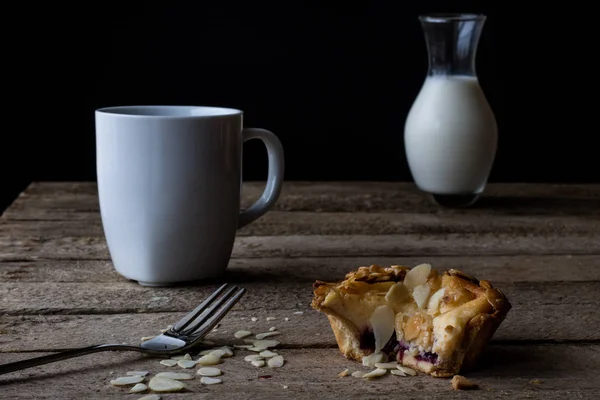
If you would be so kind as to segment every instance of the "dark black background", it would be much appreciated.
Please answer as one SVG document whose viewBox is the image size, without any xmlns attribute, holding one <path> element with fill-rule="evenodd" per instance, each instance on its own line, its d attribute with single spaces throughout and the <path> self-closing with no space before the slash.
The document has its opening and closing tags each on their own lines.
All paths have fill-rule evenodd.
<svg viewBox="0 0 600 400">
<path fill-rule="evenodd" d="M 426 48 L 417 15 L 427 12 L 484 12 L 488 17 L 480 42 L 477 65 L 480 82 L 498 119 L 500 144 L 490 182 L 599 182 L 597 130 L 597 31 L 594 13 L 577 2 L 543 3 L 544 9 L 524 2 L 494 1 L 422 1 L 315 2 L 293 1 L 269 2 L 256 1 L 76 2 L 67 5 L 54 2 L 23 3 L 2 14 L 10 35 L 3 37 L 3 111 L 0 206 L 4 206 L 32 180 L 95 180 L 94 109 L 105 106 L 129 104 L 182 104 L 228 106 L 244 110 L 246 126 L 263 127 L 278 134 L 286 151 L 286 180 L 411 180 L 403 149 L 403 124 L 410 107 L 421 86 L 427 69 Z M 245 147 L 244 174 L 247 181 L 265 178 L 267 157 L 260 143 L 249 143 Z"/>
</svg>

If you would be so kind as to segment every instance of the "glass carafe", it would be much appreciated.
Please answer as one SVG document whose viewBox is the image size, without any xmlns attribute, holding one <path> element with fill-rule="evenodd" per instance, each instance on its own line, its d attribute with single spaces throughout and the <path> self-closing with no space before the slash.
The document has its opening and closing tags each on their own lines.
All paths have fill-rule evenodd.
<svg viewBox="0 0 600 400">
<path fill-rule="evenodd" d="M 494 161 L 497 147 L 497 123 L 493 112 L 478 81 L 475 65 L 478 43 L 486 18 L 483 14 L 432 14 L 419 17 L 427 46 L 429 62 L 426 78 L 407 116 L 404 133 L 406 155 L 411 173 L 417 186 L 423 191 L 431 194 L 436 202 L 443 206 L 468 206 L 474 203 L 484 190 Z"/>
</svg>

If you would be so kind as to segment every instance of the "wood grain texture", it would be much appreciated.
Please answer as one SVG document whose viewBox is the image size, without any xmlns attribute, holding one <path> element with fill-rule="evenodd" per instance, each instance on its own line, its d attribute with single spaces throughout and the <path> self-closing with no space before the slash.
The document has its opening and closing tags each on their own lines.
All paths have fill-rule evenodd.
<svg viewBox="0 0 600 400">
<path fill-rule="evenodd" d="M 280 257 L 340 257 L 379 256 L 398 257 L 402 256 L 483 255 L 491 256 L 512 255 L 600 255 L 600 233 L 588 235 L 571 235 L 567 238 L 559 234 L 551 234 L 544 236 L 517 236 L 510 234 L 453 234 L 439 235 L 411 234 L 386 235 L 313 235 L 263 236 L 249 236 L 236 238 L 231 258 Z M 0 237 L 0 261 L 38 258 L 72 260 L 109 260 L 110 258 L 105 239 L 101 237 L 66 237 L 56 238 L 32 237 L 12 238 Z"/>
<path fill-rule="evenodd" d="M 510 256 L 439 256 L 427 255 L 419 257 L 400 256 L 396 257 L 311 257 L 289 258 L 236 258 L 231 260 L 226 278 L 235 282 L 246 282 L 259 281 L 271 283 L 286 282 L 310 283 L 315 279 L 335 281 L 343 278 L 346 273 L 361 266 L 375 264 L 386 266 L 395 264 L 413 266 L 429 261 L 435 269 L 444 270 L 452 268 L 462 270 L 482 279 L 487 279 L 494 283 L 507 282 L 571 282 L 600 281 L 600 255 L 576 255 L 536 256 L 532 255 Z M 48 282 L 61 283 L 94 282 L 101 284 L 125 282 L 124 278 L 115 271 L 112 262 L 92 260 L 64 260 L 38 259 L 11 261 L 0 261 L 0 282 Z"/>
<path fill-rule="evenodd" d="M 341 378 L 336 375 L 347 367 L 352 371 L 369 369 L 343 358 L 337 349 L 281 349 L 287 363 L 280 369 L 254 368 L 242 359 L 247 353 L 241 351 L 221 364 L 223 384 L 209 386 L 201 385 L 198 377 L 186 383 L 186 393 L 163 395 L 163 399 L 245 399 L 270 398 L 279 399 L 292 397 L 302 399 L 327 398 L 354 399 L 389 398 L 434 399 L 461 399 L 465 398 L 490 399 L 502 398 L 519 399 L 533 398 L 558 399 L 572 398 L 593 399 L 600 395 L 597 372 L 600 367 L 600 345 L 490 345 L 478 369 L 466 375 L 482 388 L 473 392 L 458 392 L 451 389 L 449 380 L 420 375 L 413 377 L 400 377 L 389 375 L 371 381 L 350 377 Z M 128 388 L 113 387 L 109 381 L 131 370 L 146 370 L 154 374 L 175 369 L 159 365 L 159 360 L 128 353 L 101 353 L 0 376 L 0 388 L 5 398 L 46 399 L 55 398 L 59 392 L 61 399 L 100 398 L 122 398 L 127 395 Z M 13 361 L 38 355 L 39 354 L 6 354 L 5 361 Z M 126 397 L 137 398 L 141 395 Z"/>
<path fill-rule="evenodd" d="M 226 361 L 223 385 L 202 386 L 197 379 L 189 383 L 187 393 L 163 395 L 164 399 L 332 398 L 363 399 L 404 397 L 418 399 L 491 398 L 600 398 L 600 379 L 596 378 L 600 362 L 600 213 L 600 185 L 489 184 L 482 199 L 472 208 L 455 210 L 438 207 L 411 183 L 377 182 L 287 182 L 274 210 L 239 232 L 227 274 L 222 279 L 245 286 L 249 292 L 208 338 L 220 344 L 231 344 L 233 331 L 247 328 L 258 334 L 275 325 L 281 332 L 281 351 L 288 363 L 279 370 L 253 368 L 240 355 Z M 43 352 L 113 341 L 135 343 L 180 318 L 219 285 L 216 281 L 162 288 L 145 288 L 116 274 L 110 261 L 99 214 L 97 186 L 94 182 L 33 183 L 0 218 L 0 363 L 25 358 Z M 472 393 L 451 391 L 449 381 L 422 376 L 407 378 L 388 376 L 376 381 L 336 377 L 340 370 L 364 368 L 341 357 L 326 317 L 310 308 L 314 279 L 337 280 L 360 265 L 414 265 L 427 261 L 439 269 L 457 268 L 490 282 L 505 292 L 514 306 L 489 345 L 479 370 L 467 375 L 483 387 Z M 155 360 L 128 353 L 104 353 L 0 376 L 0 398 L 138 398 L 142 395 L 127 395 L 124 389 L 111 387 L 107 381 L 129 370 L 167 370 Z M 241 203 L 246 207 L 258 198 L 264 186 L 262 182 L 244 183 Z M 272 375 L 268 380 L 257 380 L 263 374 Z"/>
<path fill-rule="evenodd" d="M 326 235 L 348 235 L 417 234 L 439 236 L 450 234 L 504 234 L 519 237 L 544 236 L 558 236 L 567 238 L 571 235 L 582 235 L 597 236 L 600 217 L 583 218 L 579 216 L 546 216 L 542 215 L 530 216 L 497 215 L 492 218 L 482 218 L 481 215 L 397 213 L 384 212 L 378 213 L 352 212 L 293 212 L 271 211 L 251 224 L 239 230 L 238 236 Z M 104 233 L 99 213 L 85 213 L 90 217 L 83 219 L 66 219 L 74 212 L 64 211 L 54 219 L 0 219 L 0 236 L 19 238 L 28 236 L 45 238 L 68 237 L 103 237 Z"/>
<path fill-rule="evenodd" d="M 484 195 L 475 206 L 460 210 L 442 208 L 433 203 L 427 195 L 421 192 L 411 183 L 376 182 L 285 182 L 281 195 L 274 208 L 275 211 L 342 212 L 395 212 L 473 215 L 589 215 L 600 216 L 600 185 L 551 185 L 529 184 L 489 184 Z M 94 182 L 82 183 L 43 182 L 32 184 L 3 214 L 4 219 L 82 219 L 91 218 L 99 211 L 97 188 Z M 242 194 L 242 205 L 246 207 L 259 197 L 264 186 L 263 182 L 249 182 L 244 184 Z"/>
</svg>

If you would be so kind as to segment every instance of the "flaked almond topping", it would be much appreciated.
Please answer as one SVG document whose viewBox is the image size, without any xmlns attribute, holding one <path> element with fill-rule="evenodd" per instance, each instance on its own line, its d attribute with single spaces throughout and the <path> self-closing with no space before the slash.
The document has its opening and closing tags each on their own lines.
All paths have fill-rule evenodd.
<svg viewBox="0 0 600 400">
<path fill-rule="evenodd" d="M 385 298 L 388 303 L 393 304 L 397 304 L 405 302 L 409 297 L 410 294 L 406 286 L 401 282 L 392 285 L 387 292 Z"/>
<path fill-rule="evenodd" d="M 372 328 L 375 340 L 375 353 L 380 352 L 387 343 L 394 333 L 395 321 L 395 315 L 393 310 L 389 305 L 385 304 L 374 309 L 369 321 Z"/>
<path fill-rule="evenodd" d="M 425 284 L 431 271 L 431 265 L 426 263 L 415 266 L 406 273 L 404 281 L 404 285 L 411 291 L 417 286 Z"/>
<path fill-rule="evenodd" d="M 442 288 L 438 290 L 430 297 L 427 308 L 430 314 L 434 314 L 438 311 L 441 299 L 442 299 L 445 293 L 445 288 Z"/>
<path fill-rule="evenodd" d="M 110 384 L 114 386 L 132 385 L 135 384 L 142 382 L 145 378 L 141 376 L 125 376 L 112 380 L 110 380 Z"/>
<path fill-rule="evenodd" d="M 429 285 L 425 284 L 417 286 L 413 289 L 413 297 L 417 305 L 420 309 L 423 309 L 429 299 L 430 289 Z"/>
<path fill-rule="evenodd" d="M 362 378 L 366 379 L 370 379 L 383 376 L 384 375 L 387 373 L 387 369 L 376 368 L 376 369 L 363 375 Z"/>
</svg>

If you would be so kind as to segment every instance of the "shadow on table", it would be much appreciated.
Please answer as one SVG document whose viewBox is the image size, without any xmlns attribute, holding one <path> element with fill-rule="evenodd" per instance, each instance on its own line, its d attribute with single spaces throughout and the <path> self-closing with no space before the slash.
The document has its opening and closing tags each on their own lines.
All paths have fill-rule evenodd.
<svg viewBox="0 0 600 400">
<path fill-rule="evenodd" d="M 518 215 L 533 215 L 548 214 L 579 215 L 600 214 L 600 199 L 589 198 L 539 197 L 525 197 L 487 196 L 483 195 L 477 202 L 465 210 L 484 210 L 491 213 Z"/>
</svg>

